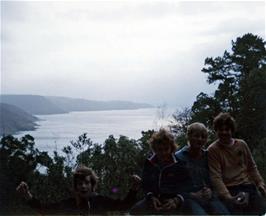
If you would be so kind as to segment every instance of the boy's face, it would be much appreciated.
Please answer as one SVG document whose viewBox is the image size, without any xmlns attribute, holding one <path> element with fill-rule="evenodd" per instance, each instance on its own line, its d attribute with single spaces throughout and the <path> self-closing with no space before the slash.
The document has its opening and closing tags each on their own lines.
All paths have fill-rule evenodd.
<svg viewBox="0 0 266 216">
<path fill-rule="evenodd" d="M 159 159 L 163 161 L 168 160 L 169 156 L 171 156 L 171 146 L 168 144 L 160 144 L 162 145 L 158 145 L 156 149 L 156 155 L 157 155 Z"/>
<path fill-rule="evenodd" d="M 202 148 L 207 142 L 207 133 L 205 133 L 201 131 L 194 131 L 188 138 L 189 143 L 191 148 L 196 150 L 196 149 L 198 150 Z"/>
<path fill-rule="evenodd" d="M 88 195 L 90 195 L 92 191 L 92 187 L 91 178 L 90 176 L 86 176 L 85 178 L 81 178 L 77 179 L 76 186 L 76 191 L 78 195 L 79 196 L 83 198 L 86 198 L 90 196 Z"/>
<path fill-rule="evenodd" d="M 226 143 L 231 141 L 232 136 L 232 132 L 231 128 L 225 125 L 223 125 L 217 129 L 216 133 L 218 137 L 221 142 L 225 142 Z"/>
</svg>

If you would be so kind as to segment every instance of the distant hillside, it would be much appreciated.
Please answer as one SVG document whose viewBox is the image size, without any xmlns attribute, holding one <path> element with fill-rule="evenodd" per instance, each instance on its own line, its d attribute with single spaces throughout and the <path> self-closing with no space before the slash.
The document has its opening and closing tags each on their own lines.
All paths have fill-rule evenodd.
<svg viewBox="0 0 266 216">
<path fill-rule="evenodd" d="M 66 113 L 66 111 L 62 109 L 61 109 L 50 101 L 50 100 L 43 96 L 33 95 L 1 95 L 0 98 L 0 102 L 9 104 L 14 105 L 22 109 L 31 114 L 37 114 L 41 115 L 48 114 L 55 114 Z"/>
<path fill-rule="evenodd" d="M 35 122 L 38 118 L 34 116 L 33 116 L 21 109 L 13 105 L 2 103 L 0 103 L 0 136 L 4 134 L 6 135 L 11 134 L 13 134 L 19 131 L 23 131 L 34 130 L 37 125 Z"/>
<path fill-rule="evenodd" d="M 81 99 L 62 97 L 45 97 L 47 98 L 53 103 L 62 109 L 66 110 L 67 111 L 87 111 L 108 110 L 121 110 L 147 108 L 151 108 L 152 106 L 148 104 L 141 103 L 137 103 L 126 101 L 98 101 Z"/>
<path fill-rule="evenodd" d="M 0 102 L 11 104 L 21 108 L 31 114 L 37 114 L 41 115 L 46 114 L 57 114 L 69 112 L 74 111 L 87 111 L 108 110 L 114 110 L 147 108 L 151 108 L 152 106 L 148 104 L 141 103 L 137 103 L 126 101 L 99 101 L 80 99 L 64 97 L 41 96 L 33 95 L 0 95 Z"/>
</svg>

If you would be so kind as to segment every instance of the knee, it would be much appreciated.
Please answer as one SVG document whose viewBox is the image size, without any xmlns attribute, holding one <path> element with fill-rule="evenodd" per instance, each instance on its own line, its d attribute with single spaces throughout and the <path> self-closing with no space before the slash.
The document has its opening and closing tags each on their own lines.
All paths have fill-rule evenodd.
<svg viewBox="0 0 266 216">
<path fill-rule="evenodd" d="M 145 213 L 147 210 L 147 203 L 146 199 L 142 199 L 144 200 L 141 200 L 134 205 L 133 205 L 129 211 L 130 215 L 139 215 Z"/>
<path fill-rule="evenodd" d="M 185 214 L 198 215 L 207 215 L 207 213 L 203 207 L 195 200 L 191 199 L 186 199 L 184 203 L 183 210 Z"/>
<path fill-rule="evenodd" d="M 223 215 L 230 215 L 230 213 L 226 206 L 227 205 L 225 205 L 219 200 L 214 200 L 216 201 L 212 201 L 210 204 L 212 212 L 211 212 L 212 214 Z"/>
</svg>

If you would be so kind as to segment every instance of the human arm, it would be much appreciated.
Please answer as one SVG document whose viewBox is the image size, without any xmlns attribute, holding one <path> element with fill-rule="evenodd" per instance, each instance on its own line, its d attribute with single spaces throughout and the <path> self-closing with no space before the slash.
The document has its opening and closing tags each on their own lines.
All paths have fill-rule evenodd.
<svg viewBox="0 0 266 216">
<path fill-rule="evenodd" d="M 33 195 L 30 190 L 28 185 L 26 182 L 22 181 L 17 187 L 16 190 L 23 198 L 26 202 L 28 206 L 29 206 L 33 209 L 42 214 L 45 213 L 53 213 L 59 211 L 60 211 L 61 203 L 47 203 L 45 204 L 40 202 L 40 200 L 33 196 Z"/>
<path fill-rule="evenodd" d="M 140 187 L 141 187 L 142 179 L 141 177 L 135 174 L 134 174 L 132 175 L 131 176 L 131 182 L 132 180 L 131 185 L 131 190 L 138 191 L 139 191 Z"/>
<path fill-rule="evenodd" d="M 38 212 L 42 211 L 42 205 L 39 200 L 34 197 L 31 192 L 27 183 L 23 181 L 17 186 L 16 190 L 23 198 L 27 203 L 30 207 L 38 211 Z"/>
<path fill-rule="evenodd" d="M 121 202 L 121 203 L 128 204 L 126 203 L 133 204 L 136 200 L 136 195 L 140 189 L 142 181 L 141 177 L 137 176 L 139 175 L 133 174 L 135 175 L 131 175 L 130 179 L 131 183 L 130 181 L 131 186 L 129 191 L 126 196 Z"/>
<path fill-rule="evenodd" d="M 150 160 L 146 159 L 142 172 L 142 188 L 145 195 L 149 193 L 150 194 L 152 194 L 156 196 L 159 192 L 158 184 L 159 178 L 159 168 L 155 166 L 157 165 L 152 164 Z"/>
<path fill-rule="evenodd" d="M 213 146 L 212 146 L 208 148 L 208 162 L 210 177 L 214 190 L 218 193 L 219 197 L 225 200 L 232 200 L 233 198 L 229 191 L 225 185 L 223 181 L 223 177 L 221 161 L 219 151 L 220 150 Z"/>
<path fill-rule="evenodd" d="M 206 187 L 202 188 L 202 189 L 195 192 L 190 192 L 189 194 L 189 198 L 190 198 L 201 201 L 207 201 L 211 199 L 212 197 L 212 190 L 210 188 Z"/>
<path fill-rule="evenodd" d="M 231 195 L 231 194 L 224 183 L 223 180 L 225 177 L 222 172 L 222 159 L 220 158 L 221 154 L 221 152 L 219 152 L 220 148 L 209 148 L 208 151 L 208 160 L 210 175 L 211 180 L 214 188 L 218 194 L 220 198 L 224 200 L 225 202 L 240 206 L 242 206 L 248 204 L 249 200 L 249 194 L 244 192 L 240 192 L 234 196 Z"/>
<path fill-rule="evenodd" d="M 129 209 L 137 200 L 137 194 L 140 188 L 141 183 L 142 179 L 137 175 L 131 175 L 129 181 L 130 179 L 130 188 L 128 192 L 124 198 L 122 199 L 113 199 L 112 197 L 100 195 L 96 196 L 96 204 L 97 208 L 101 207 L 100 208 L 103 213 L 105 212 L 112 211 L 124 211 Z"/>
<path fill-rule="evenodd" d="M 17 186 L 16 191 L 27 201 L 31 201 L 29 200 L 33 199 L 33 196 L 29 189 L 29 187 L 27 183 L 23 181 Z"/>
<path fill-rule="evenodd" d="M 157 192 L 155 186 L 154 188 L 155 183 L 157 185 L 158 180 L 157 178 L 153 178 L 156 176 L 154 170 L 155 172 L 155 168 L 147 158 L 146 161 L 145 161 L 142 173 L 142 186 L 146 201 L 150 205 L 157 211 L 161 210 L 162 203 L 160 201 L 157 196 Z"/>
</svg>

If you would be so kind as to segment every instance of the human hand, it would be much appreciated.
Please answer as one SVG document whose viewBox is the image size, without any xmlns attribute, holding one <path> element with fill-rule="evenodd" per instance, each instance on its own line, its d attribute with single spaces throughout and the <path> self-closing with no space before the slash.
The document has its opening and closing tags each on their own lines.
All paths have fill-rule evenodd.
<svg viewBox="0 0 266 216">
<path fill-rule="evenodd" d="M 24 198 L 24 199 L 29 200 L 31 200 L 33 196 L 32 195 L 29 189 L 29 187 L 27 183 L 23 181 L 17 186 L 16 191 L 21 194 Z"/>
<path fill-rule="evenodd" d="M 173 199 L 168 199 L 163 202 L 163 204 L 162 208 L 166 210 L 170 210 L 175 209 L 179 206 L 180 202 L 180 200 L 176 198 L 171 198 Z"/>
<path fill-rule="evenodd" d="M 212 190 L 210 188 L 206 187 L 205 187 L 201 190 L 202 192 L 202 198 L 207 201 L 207 200 L 211 199 L 212 195 Z"/>
<path fill-rule="evenodd" d="M 248 205 L 249 201 L 249 194 L 246 192 L 240 192 L 235 196 L 234 195 L 233 200 L 234 204 L 239 205 Z"/>
<path fill-rule="evenodd" d="M 132 181 L 131 185 L 132 183 L 131 188 L 132 190 L 137 191 L 140 189 L 141 184 L 142 180 L 141 177 L 137 176 L 139 175 L 133 174 L 135 175 L 131 175 L 131 181 Z"/>
<path fill-rule="evenodd" d="M 162 206 L 162 204 L 159 199 L 153 196 L 152 198 L 151 196 L 151 200 L 153 208 L 157 211 L 159 211 L 163 209 Z"/>
<path fill-rule="evenodd" d="M 191 197 L 198 200 L 202 200 L 203 196 L 202 195 L 202 190 L 200 190 L 196 192 L 192 192 L 190 193 Z"/>
</svg>

